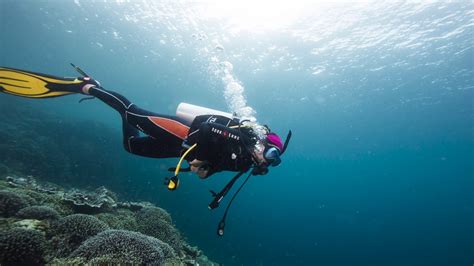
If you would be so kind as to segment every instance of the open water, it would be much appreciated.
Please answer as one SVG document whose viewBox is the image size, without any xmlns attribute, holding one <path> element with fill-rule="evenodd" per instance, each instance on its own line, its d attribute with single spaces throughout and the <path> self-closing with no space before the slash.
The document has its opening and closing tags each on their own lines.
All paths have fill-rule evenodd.
<svg viewBox="0 0 474 266">
<path fill-rule="evenodd" d="M 170 193 L 162 183 L 167 168 L 176 164 L 176 159 L 158 160 L 135 157 L 122 150 L 119 115 L 98 100 L 77 103 L 79 95 L 37 101 L 0 94 L 2 109 L 13 129 L 9 136 L 22 144 L 21 131 L 33 116 L 40 125 L 44 116 L 56 139 L 47 146 L 37 146 L 45 155 L 38 158 L 31 150 L 31 160 L 24 159 L 25 169 L 40 177 L 73 186 L 90 187 L 107 186 L 127 199 L 153 201 L 168 210 L 177 226 L 189 242 L 200 247 L 212 260 L 228 265 L 471 265 L 474 261 L 474 176 L 473 172 L 474 122 L 474 5 L 472 1 L 223 1 L 0 0 L 0 65 L 62 76 L 78 75 L 68 64 L 72 61 L 102 83 L 105 88 L 119 92 L 141 107 L 152 111 L 173 114 L 181 101 L 252 117 L 284 136 L 290 128 L 294 135 L 282 164 L 265 176 L 252 177 L 230 208 L 225 237 L 220 238 L 214 233 L 224 207 L 209 212 L 210 189 L 219 190 L 232 177 L 231 173 L 218 174 L 205 181 L 183 173 L 181 187 Z M 68 156 L 76 158 L 66 169 L 53 161 Z M 74 136 L 88 139 L 93 145 L 75 145 Z M 38 143 L 51 135 L 36 131 Z"/>
</svg>

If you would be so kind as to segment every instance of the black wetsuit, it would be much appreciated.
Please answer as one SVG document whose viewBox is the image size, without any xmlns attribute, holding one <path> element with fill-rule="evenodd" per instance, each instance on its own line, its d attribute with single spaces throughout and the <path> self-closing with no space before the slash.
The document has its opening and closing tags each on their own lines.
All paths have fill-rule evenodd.
<svg viewBox="0 0 474 266">
<path fill-rule="evenodd" d="M 252 133 L 247 129 L 229 128 L 233 126 L 238 126 L 238 122 L 222 116 L 206 115 L 196 117 L 191 125 L 187 125 L 185 121 L 178 117 L 154 113 L 140 108 L 118 93 L 100 88 L 94 87 L 89 90 L 90 95 L 95 96 L 119 112 L 123 122 L 123 140 L 124 148 L 129 152 L 141 156 L 159 158 L 180 157 L 185 150 L 190 146 L 197 143 L 197 147 L 185 158 L 189 161 L 196 159 L 205 161 L 209 171 L 207 177 L 219 171 L 244 171 L 249 169 L 253 163 L 252 158 L 246 146 L 251 147 L 255 141 Z M 140 132 L 144 132 L 144 136 L 140 136 Z"/>
</svg>

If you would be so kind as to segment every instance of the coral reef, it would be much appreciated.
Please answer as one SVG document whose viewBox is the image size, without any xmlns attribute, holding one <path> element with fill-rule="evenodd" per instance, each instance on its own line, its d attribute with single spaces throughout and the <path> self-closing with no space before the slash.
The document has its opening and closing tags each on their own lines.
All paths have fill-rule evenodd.
<svg viewBox="0 0 474 266">
<path fill-rule="evenodd" d="M 57 185 L 50 183 L 42 182 L 44 183 L 38 183 L 35 178 L 31 177 L 33 176 L 28 176 L 28 178 L 21 177 L 15 176 L 6 176 L 5 179 L 9 185 L 11 187 L 15 187 L 26 188 L 31 190 L 35 190 L 39 191 L 43 193 L 54 194 L 60 189 Z"/>
<path fill-rule="evenodd" d="M 62 196 L 64 192 L 59 191 L 54 194 L 45 193 L 37 190 L 34 191 L 32 190 L 16 188 L 12 190 L 17 192 L 28 196 L 37 202 L 33 205 L 38 205 L 47 206 L 53 208 L 58 211 L 61 216 L 65 216 L 74 213 L 74 209 L 70 205 L 66 203 L 62 200 Z"/>
<path fill-rule="evenodd" d="M 142 209 L 143 208 L 149 207 L 153 207 L 155 206 L 151 203 L 147 202 L 118 202 L 117 205 L 118 208 L 122 208 L 131 210 L 132 211 L 138 211 Z"/>
<path fill-rule="evenodd" d="M 132 264 L 162 264 L 166 258 L 171 258 L 175 256 L 173 250 L 165 243 L 157 239 L 136 232 L 121 230 L 107 230 L 86 241 L 70 255 L 71 258 L 80 257 L 92 264 L 107 264 L 107 265 L 119 263 Z"/>
<path fill-rule="evenodd" d="M 181 238 L 180 234 L 177 229 L 165 220 L 158 219 L 154 219 L 148 218 L 150 219 L 137 219 L 138 227 L 138 231 L 144 234 L 152 236 L 165 242 L 176 250 L 182 250 L 181 243 Z"/>
<path fill-rule="evenodd" d="M 82 242 L 91 237 L 105 230 L 109 229 L 108 225 L 101 221 L 97 218 L 93 216 L 84 214 L 73 214 L 63 218 L 55 225 L 54 230 L 57 235 L 56 238 L 58 240 L 55 244 L 59 253 L 57 254 L 63 255 L 70 252 L 79 246 Z"/>
<path fill-rule="evenodd" d="M 190 246 L 189 244 L 185 243 L 183 243 L 182 247 L 184 252 L 192 257 L 198 257 L 202 255 L 202 252 L 196 247 Z"/>
<path fill-rule="evenodd" d="M 29 200 L 23 195 L 18 194 L 14 192 L 2 190 L 1 192 L 0 190 L 0 216 L 5 217 L 9 217 L 14 215 L 21 209 L 30 205 L 30 202 L 34 201 L 33 200 Z"/>
<path fill-rule="evenodd" d="M 171 246 L 176 250 L 181 250 L 182 248 L 181 238 L 179 232 L 172 226 L 172 222 L 171 215 L 163 209 L 158 207 L 147 207 L 142 209 L 136 213 L 136 218 L 138 225 L 138 231 L 145 234 L 152 236 L 161 240 L 167 243 Z"/>
<path fill-rule="evenodd" d="M 49 223 L 47 222 L 34 219 L 25 219 L 23 220 L 17 221 L 11 224 L 13 226 L 11 227 L 20 228 L 34 230 L 35 230 L 43 234 L 49 229 Z"/>
<path fill-rule="evenodd" d="M 0 188 L 10 188 L 8 190 L 16 193 L 20 195 L 26 195 L 29 202 L 33 202 L 29 205 L 45 205 L 51 207 L 53 206 L 60 214 L 65 215 L 72 214 L 73 210 L 71 207 L 64 203 L 62 199 L 57 195 L 63 195 L 62 189 L 58 186 L 54 184 L 47 182 L 37 182 L 36 179 L 29 175 L 27 178 L 15 176 L 8 176 L 5 178 L 6 182 L 4 183 L 0 183 Z"/>
<path fill-rule="evenodd" d="M 136 213 L 137 220 L 163 220 L 170 224 L 172 224 L 172 222 L 171 215 L 165 210 L 161 208 L 157 207 L 145 207 Z"/>
<path fill-rule="evenodd" d="M 115 229 L 124 230 L 137 231 L 137 227 L 138 227 L 136 220 L 132 211 L 125 209 L 119 209 L 115 211 L 108 213 L 100 213 L 96 215 L 97 218 L 102 221 L 109 225 L 110 228 Z"/>
<path fill-rule="evenodd" d="M 36 265 L 40 264 L 57 265 L 121 265 L 128 264 L 201 265 L 219 265 L 209 260 L 197 247 L 192 247 L 183 240 L 179 232 L 172 223 L 171 215 L 165 210 L 147 202 L 120 202 L 112 192 L 102 187 L 93 191 L 73 189 L 68 192 L 79 192 L 87 202 L 89 195 L 96 197 L 91 201 L 106 199 L 99 208 L 95 208 L 92 214 L 77 213 L 80 209 L 73 206 L 73 204 L 64 200 L 66 194 L 62 188 L 50 183 L 46 185 L 29 177 L 10 177 L 0 181 L 0 207 L 1 211 L 0 222 L 0 265 Z"/>
<path fill-rule="evenodd" d="M 92 192 L 89 192 L 81 190 L 76 189 L 72 189 L 63 195 L 63 200 L 68 203 L 70 203 L 76 212 L 91 214 L 110 211 L 117 206 L 116 202 L 117 200 L 116 195 L 104 187 L 101 187 Z"/>
<path fill-rule="evenodd" d="M 53 220 L 58 219 L 60 216 L 58 212 L 54 209 L 50 207 L 46 206 L 30 206 L 21 209 L 17 212 L 15 216 L 21 218 L 29 219 L 44 220 L 48 220 L 46 219 Z"/>
<path fill-rule="evenodd" d="M 48 265 L 53 266 L 76 265 L 86 265 L 86 263 L 83 258 L 53 258 L 52 260 L 48 262 Z M 119 265 L 119 263 L 115 264 L 111 264 L 114 265 Z M 122 265 L 121 263 L 120 265 Z"/>
<path fill-rule="evenodd" d="M 59 234 L 63 234 L 68 236 L 68 238 L 77 240 L 78 241 L 82 241 L 87 238 L 108 229 L 108 225 L 101 221 L 97 218 L 93 216 L 84 214 L 72 214 L 61 219 L 57 225 L 56 230 Z"/>
<path fill-rule="evenodd" d="M 44 263 L 44 259 L 43 257 L 47 244 L 45 237 L 37 231 L 25 229 L 16 228 L 11 230 L 3 232 L 0 232 L 0 265 L 39 265 Z"/>
</svg>

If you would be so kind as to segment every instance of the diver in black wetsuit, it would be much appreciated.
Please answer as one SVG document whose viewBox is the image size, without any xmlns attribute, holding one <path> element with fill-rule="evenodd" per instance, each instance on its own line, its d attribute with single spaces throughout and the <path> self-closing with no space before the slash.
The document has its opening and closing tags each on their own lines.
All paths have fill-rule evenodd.
<svg viewBox="0 0 474 266">
<path fill-rule="evenodd" d="M 95 80 L 90 80 L 89 84 L 84 85 L 81 92 L 98 98 L 119 112 L 123 121 L 123 143 L 126 150 L 131 153 L 143 156 L 156 158 L 179 157 L 183 154 L 184 150 L 189 148 L 196 143 L 198 147 L 186 156 L 190 166 L 189 170 L 194 172 L 204 179 L 217 172 L 224 171 L 233 171 L 237 172 L 246 171 L 256 164 L 260 170 L 259 174 L 265 174 L 269 165 L 275 166 L 280 163 L 280 155 L 283 150 L 283 145 L 280 139 L 276 134 L 267 132 L 266 137 L 263 141 L 258 141 L 258 137 L 251 128 L 240 128 L 238 120 L 216 115 L 207 115 L 197 116 L 189 127 L 184 121 L 178 117 L 154 113 L 141 109 L 118 93 L 106 90 L 95 84 Z M 138 136 L 141 130 L 147 136 Z"/>
</svg>

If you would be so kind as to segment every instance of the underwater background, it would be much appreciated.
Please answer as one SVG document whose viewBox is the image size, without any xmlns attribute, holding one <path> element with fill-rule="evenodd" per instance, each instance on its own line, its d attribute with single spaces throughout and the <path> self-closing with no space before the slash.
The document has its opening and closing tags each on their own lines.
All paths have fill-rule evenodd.
<svg viewBox="0 0 474 266">
<path fill-rule="evenodd" d="M 199 246 L 210 259 L 225 265 L 471 265 L 474 261 L 474 176 L 473 172 L 474 122 L 474 3 L 470 1 L 184 1 L 1 0 L 0 5 L 0 65 L 61 76 L 78 76 L 68 63 L 77 64 L 108 89 L 119 92 L 144 109 L 173 115 L 180 101 L 254 117 L 282 136 L 291 128 L 294 136 L 281 164 L 266 175 L 252 177 L 238 196 L 229 212 L 225 237 L 219 238 L 215 232 L 229 195 L 218 210 L 209 211 L 210 190 L 220 190 L 233 175 L 225 172 L 203 181 L 191 174 L 181 173 L 181 187 L 170 193 L 162 183 L 177 159 L 156 160 L 127 154 L 121 145 L 121 119 L 113 110 L 96 99 L 79 103 L 80 95 L 41 100 L 26 99 L 0 94 L 0 175 L 5 176 L 16 171 L 66 186 L 93 189 L 103 185 L 126 199 L 154 202 L 167 210 L 178 228 L 191 244 Z"/>
</svg>

